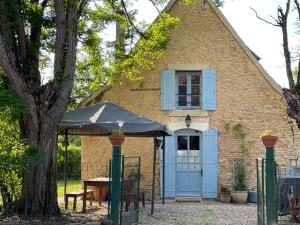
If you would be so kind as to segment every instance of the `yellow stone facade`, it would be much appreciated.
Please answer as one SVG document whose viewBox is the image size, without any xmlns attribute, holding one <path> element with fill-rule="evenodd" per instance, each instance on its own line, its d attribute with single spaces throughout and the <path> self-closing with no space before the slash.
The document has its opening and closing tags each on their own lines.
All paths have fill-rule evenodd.
<svg viewBox="0 0 300 225">
<path fill-rule="evenodd" d="M 248 187 L 255 187 L 256 181 L 255 167 L 256 157 L 264 157 L 264 149 L 260 139 L 262 132 L 267 128 L 280 138 L 276 147 L 276 160 L 281 168 L 288 167 L 288 158 L 292 151 L 292 133 L 288 121 L 285 101 L 280 93 L 278 86 L 268 77 L 259 64 L 236 36 L 222 16 L 219 11 L 204 1 L 199 1 L 191 5 L 187 5 L 181 0 L 177 0 L 169 9 L 170 13 L 180 19 L 178 27 L 170 33 L 171 43 L 164 52 L 164 57 L 156 62 L 156 68 L 151 71 L 144 71 L 144 77 L 145 85 L 144 89 L 138 89 L 133 82 L 125 82 L 119 86 L 115 86 L 102 93 L 101 100 L 106 100 L 151 119 L 158 121 L 168 126 L 176 119 L 183 120 L 187 112 L 160 111 L 160 70 L 165 69 L 199 69 L 211 68 L 217 70 L 217 109 L 213 111 L 205 111 L 195 110 L 191 115 L 193 121 L 206 121 L 210 128 L 218 129 L 218 187 L 224 186 L 231 186 L 233 181 L 233 158 L 243 158 L 247 161 Z M 151 186 L 153 151 L 153 139 L 147 138 L 127 138 L 121 150 L 127 156 L 141 156 L 141 172 L 144 176 L 142 186 L 149 190 Z M 82 141 L 82 164 L 87 165 L 105 165 L 111 157 L 111 146 L 107 137 L 93 137 L 83 136 Z M 256 141 L 251 145 L 247 154 L 242 154 L 240 150 L 240 141 L 226 132 L 224 126 L 227 121 L 232 124 L 241 123 L 249 141 Z M 159 192 L 159 155 L 158 153 L 157 168 L 157 192 Z M 83 169 L 82 174 L 83 179 L 93 176 Z M 96 98 L 87 104 L 98 102 L 100 98 Z"/>
</svg>

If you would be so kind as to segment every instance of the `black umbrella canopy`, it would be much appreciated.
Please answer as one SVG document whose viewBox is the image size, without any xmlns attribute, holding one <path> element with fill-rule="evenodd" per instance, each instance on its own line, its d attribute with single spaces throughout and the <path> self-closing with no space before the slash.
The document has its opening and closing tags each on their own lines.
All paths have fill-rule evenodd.
<svg viewBox="0 0 300 225">
<path fill-rule="evenodd" d="M 69 135 L 110 135 L 113 130 L 119 129 L 119 122 L 123 123 L 122 130 L 126 136 L 152 136 L 169 135 L 164 125 L 155 121 L 146 118 L 138 114 L 129 111 L 119 106 L 109 102 L 105 101 L 94 105 L 89 106 L 76 110 L 65 113 L 63 118 L 59 126 L 60 130 L 60 134 L 65 133 L 67 129 Z"/>
</svg>

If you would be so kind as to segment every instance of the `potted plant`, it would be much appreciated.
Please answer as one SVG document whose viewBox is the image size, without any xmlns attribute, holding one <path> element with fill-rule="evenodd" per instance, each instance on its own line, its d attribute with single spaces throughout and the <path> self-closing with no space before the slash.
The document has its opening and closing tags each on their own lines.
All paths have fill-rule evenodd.
<svg viewBox="0 0 300 225">
<path fill-rule="evenodd" d="M 231 192 L 232 200 L 235 203 L 245 203 L 247 202 L 248 194 L 246 182 L 246 171 L 245 164 L 243 163 L 236 163 L 234 170 L 234 190 Z"/>
<path fill-rule="evenodd" d="M 262 135 L 261 139 L 265 147 L 274 147 L 274 146 L 276 143 L 278 139 L 278 137 L 274 136 L 272 136 L 272 132 L 268 129 L 266 129 L 265 131 L 264 129 L 263 136 Z"/>
<path fill-rule="evenodd" d="M 230 190 L 225 187 L 222 187 L 220 191 L 220 201 L 224 203 L 230 203 L 231 201 L 231 194 Z"/>
<path fill-rule="evenodd" d="M 298 204 L 298 200 L 295 195 L 294 192 L 293 186 L 291 186 L 291 194 L 289 195 L 288 196 L 290 208 L 290 215 L 292 216 L 293 220 L 294 222 L 296 218 L 296 217 L 299 213 Z"/>
<path fill-rule="evenodd" d="M 121 146 L 123 143 L 125 139 L 124 133 L 121 128 L 123 127 L 124 123 L 123 121 L 118 121 L 118 124 L 119 128 L 117 129 L 112 130 L 112 135 L 109 136 L 109 139 L 112 145 L 115 146 Z"/>
</svg>

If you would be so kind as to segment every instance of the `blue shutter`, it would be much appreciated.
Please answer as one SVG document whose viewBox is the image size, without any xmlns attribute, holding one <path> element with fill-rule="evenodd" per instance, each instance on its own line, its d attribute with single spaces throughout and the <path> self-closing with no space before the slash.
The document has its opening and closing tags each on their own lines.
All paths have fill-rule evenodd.
<svg viewBox="0 0 300 225">
<path fill-rule="evenodd" d="M 161 71 L 160 80 L 160 92 L 161 98 L 160 105 L 162 110 L 171 110 L 175 109 L 175 96 L 176 98 L 175 91 L 176 86 L 175 83 L 175 70 L 163 70 Z"/>
<path fill-rule="evenodd" d="M 217 134 L 217 130 L 213 129 L 209 129 L 211 130 L 204 131 L 202 134 L 202 147 L 203 169 L 203 198 L 217 198 L 217 165 Z"/>
<path fill-rule="evenodd" d="M 165 189 L 165 197 L 175 197 L 175 158 L 175 136 L 166 136 L 165 139 Z M 162 196 L 163 191 L 162 187 L 163 183 L 162 177 L 163 178 L 162 172 L 163 170 L 163 154 L 161 149 L 160 156 L 160 178 L 161 196 Z"/>
<path fill-rule="evenodd" d="M 205 110 L 216 110 L 216 71 L 214 70 L 203 70 L 202 73 L 202 109 Z"/>
</svg>

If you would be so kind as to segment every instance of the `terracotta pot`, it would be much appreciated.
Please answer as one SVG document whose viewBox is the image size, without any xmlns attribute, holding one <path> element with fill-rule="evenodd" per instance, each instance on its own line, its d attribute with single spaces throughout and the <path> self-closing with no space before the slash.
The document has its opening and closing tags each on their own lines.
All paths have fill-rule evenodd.
<svg viewBox="0 0 300 225">
<path fill-rule="evenodd" d="M 125 139 L 125 136 L 121 135 L 116 135 L 118 136 L 109 136 L 109 139 L 112 145 L 115 146 L 121 146 L 123 143 Z"/>
<path fill-rule="evenodd" d="M 299 212 L 300 211 L 296 208 L 291 208 L 290 211 L 290 215 L 293 216 L 297 216 Z"/>
<path fill-rule="evenodd" d="M 224 203 L 230 203 L 231 201 L 231 195 L 225 195 L 221 193 L 220 196 L 220 201 Z"/>
<path fill-rule="evenodd" d="M 278 137 L 277 136 L 265 135 L 267 136 L 262 136 L 261 139 L 265 147 L 274 147 L 278 139 Z"/>
<path fill-rule="evenodd" d="M 247 203 L 248 196 L 248 192 L 246 191 L 233 191 L 231 192 L 232 202 L 236 203 L 240 203 L 244 204 Z"/>
</svg>

